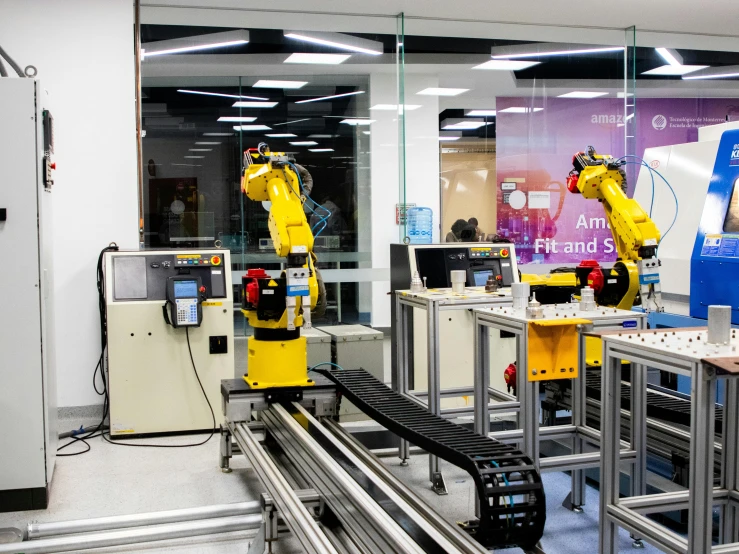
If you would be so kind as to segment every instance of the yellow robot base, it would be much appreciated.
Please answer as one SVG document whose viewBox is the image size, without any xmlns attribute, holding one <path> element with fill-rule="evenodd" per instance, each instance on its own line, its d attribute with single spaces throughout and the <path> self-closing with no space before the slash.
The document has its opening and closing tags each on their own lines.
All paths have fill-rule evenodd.
<svg viewBox="0 0 739 554">
<path fill-rule="evenodd" d="M 248 375 L 244 375 L 244 379 L 252 389 L 260 389 L 280 387 L 300 387 L 313 386 L 314 382 L 308 377 L 307 368 L 307 345 L 305 337 L 280 341 L 270 341 L 258 340 L 251 336 L 248 340 Z M 274 366 L 279 359 L 280 367 Z"/>
</svg>

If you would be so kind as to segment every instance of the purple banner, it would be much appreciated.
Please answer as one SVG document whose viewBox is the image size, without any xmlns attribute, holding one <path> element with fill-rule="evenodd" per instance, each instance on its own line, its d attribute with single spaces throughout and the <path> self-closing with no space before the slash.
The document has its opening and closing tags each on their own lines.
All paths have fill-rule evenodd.
<svg viewBox="0 0 739 554">
<path fill-rule="evenodd" d="M 599 154 L 609 154 L 617 158 L 625 155 L 624 100 L 619 98 L 590 100 L 561 98 L 498 98 L 497 103 L 496 139 L 497 161 L 497 232 L 515 242 L 520 263 L 570 263 L 588 259 L 607 262 L 616 260 L 616 251 L 601 203 L 569 192 L 566 187 L 566 179 L 572 167 L 572 156 L 591 144 Z M 739 99 L 653 99 L 637 99 L 636 154 L 641 156 L 646 148 L 697 141 L 697 127 L 725 122 L 727 116 L 739 114 Z M 637 176 L 638 167 L 628 173 Z M 629 190 L 633 191 L 634 183 L 629 183 Z"/>
</svg>

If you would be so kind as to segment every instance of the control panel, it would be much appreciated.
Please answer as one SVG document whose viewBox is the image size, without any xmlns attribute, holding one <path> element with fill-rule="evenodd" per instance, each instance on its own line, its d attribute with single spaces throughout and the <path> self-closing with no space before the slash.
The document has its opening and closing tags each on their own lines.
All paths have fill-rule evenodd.
<svg viewBox="0 0 739 554">
<path fill-rule="evenodd" d="M 416 262 L 415 266 L 421 276 L 427 278 L 427 286 L 433 288 L 451 288 L 450 273 L 455 270 L 464 270 L 467 274 L 466 286 L 484 286 L 489 278 L 493 278 L 500 287 L 508 287 L 517 280 L 514 245 L 507 243 L 500 244 L 474 245 L 434 245 L 429 247 L 412 249 Z"/>
<path fill-rule="evenodd" d="M 494 247 L 473 247 L 469 249 L 469 258 L 473 259 L 506 258 L 510 257 L 510 250 L 504 246 L 496 246 Z"/>
<path fill-rule="evenodd" d="M 222 259 L 219 255 L 202 254 L 195 253 L 191 254 L 179 254 L 175 256 L 175 266 L 190 266 L 194 265 L 203 266 L 218 266 L 222 264 Z"/>
<path fill-rule="evenodd" d="M 227 278 L 228 270 L 222 251 L 194 251 L 164 252 L 144 251 L 136 255 L 124 255 L 112 254 L 112 275 L 105 278 L 113 280 L 113 302 L 141 301 L 141 300 L 156 301 L 165 300 L 166 295 L 167 281 L 170 277 L 183 275 L 199 279 L 201 284 L 205 289 L 205 298 L 226 298 L 227 290 L 231 285 Z"/>
</svg>

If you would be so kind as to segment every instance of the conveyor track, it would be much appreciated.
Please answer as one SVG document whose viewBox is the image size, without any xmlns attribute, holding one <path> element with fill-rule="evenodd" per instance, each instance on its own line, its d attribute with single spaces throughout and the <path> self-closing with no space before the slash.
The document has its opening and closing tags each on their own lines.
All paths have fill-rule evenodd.
<svg viewBox="0 0 739 554">
<path fill-rule="evenodd" d="M 511 446 L 481 435 L 428 412 L 417 404 L 395 392 L 365 371 L 359 370 L 318 370 L 336 384 L 341 393 L 364 412 L 392 432 L 425 450 L 468 472 L 476 485 L 480 509 L 479 520 L 466 524 L 465 529 L 486 548 L 498 548 L 508 546 L 518 546 L 525 549 L 533 548 L 542 536 L 546 515 L 545 496 L 540 476 L 530 458 Z"/>
<path fill-rule="evenodd" d="M 675 395 L 657 391 L 647 388 L 647 415 L 656 419 L 690 427 L 691 400 Z M 586 379 L 587 396 L 600 401 L 601 396 L 601 370 L 589 369 Z M 621 401 L 623 409 L 630 410 L 630 399 L 631 385 L 627 381 L 621 381 Z M 723 407 L 716 403 L 715 421 L 716 433 L 721 433 L 723 417 Z"/>
</svg>

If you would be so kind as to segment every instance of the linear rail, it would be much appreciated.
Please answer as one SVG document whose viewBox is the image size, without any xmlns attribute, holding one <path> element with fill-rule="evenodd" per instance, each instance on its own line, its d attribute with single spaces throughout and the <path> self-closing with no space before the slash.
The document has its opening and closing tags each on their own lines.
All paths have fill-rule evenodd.
<svg viewBox="0 0 739 554">
<path fill-rule="evenodd" d="M 468 472 L 475 483 L 480 507 L 479 521 L 469 523 L 465 527 L 475 539 L 487 548 L 518 546 L 526 550 L 534 547 L 542 536 L 546 515 L 545 496 L 539 473 L 530 459 L 514 447 L 476 433 L 428 412 L 389 388 L 364 370 L 318 370 L 334 382 L 342 393 L 355 405 L 390 431 L 427 451 Z"/>
<path fill-rule="evenodd" d="M 247 458 L 267 491 L 272 497 L 280 512 L 281 516 L 294 535 L 299 541 L 303 551 L 315 554 L 336 553 L 337 551 L 326 536 L 319 528 L 317 524 L 302 502 L 246 425 L 242 423 L 229 424 L 232 435 Z"/>
</svg>

